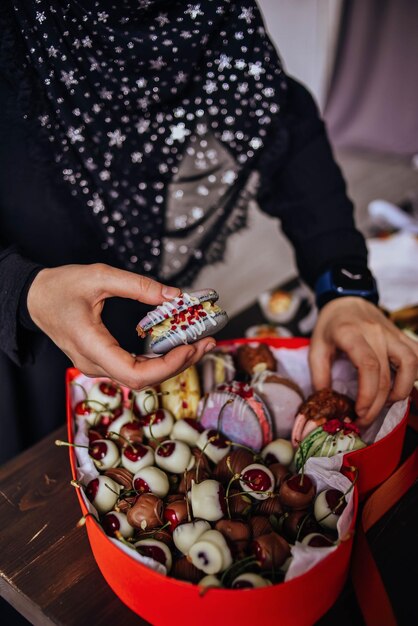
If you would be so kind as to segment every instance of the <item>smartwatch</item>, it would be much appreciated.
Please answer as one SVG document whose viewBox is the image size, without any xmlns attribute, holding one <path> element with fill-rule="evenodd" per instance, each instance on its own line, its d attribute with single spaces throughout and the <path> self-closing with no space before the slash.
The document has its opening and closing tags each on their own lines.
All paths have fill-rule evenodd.
<svg viewBox="0 0 418 626">
<path fill-rule="evenodd" d="M 342 264 L 334 265 L 332 269 L 325 271 L 317 280 L 315 285 L 316 303 L 319 310 L 322 307 L 328 302 L 338 297 L 351 296 L 361 297 L 377 305 L 379 299 L 376 282 L 370 271 L 366 266 L 350 263 Z"/>
</svg>

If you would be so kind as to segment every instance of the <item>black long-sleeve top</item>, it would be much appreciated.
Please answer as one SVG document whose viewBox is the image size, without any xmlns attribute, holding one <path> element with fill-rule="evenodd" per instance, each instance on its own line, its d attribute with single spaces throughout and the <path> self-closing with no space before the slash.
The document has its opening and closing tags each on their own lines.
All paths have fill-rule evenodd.
<svg viewBox="0 0 418 626">
<path fill-rule="evenodd" d="M 70 191 L 57 177 L 51 155 L 41 147 L 36 134 L 36 128 L 20 116 L 17 101 L 21 96 L 18 85 L 0 68 L 0 349 L 17 363 L 24 361 L 28 353 L 31 332 L 36 330 L 26 310 L 26 296 L 32 280 L 40 268 L 58 266 L 70 263 L 90 263 L 99 261 L 121 266 L 109 250 L 102 250 L 91 214 L 81 211 Z M 258 196 L 259 207 L 270 215 L 280 218 L 283 230 L 294 246 L 297 263 L 302 277 L 311 287 L 319 275 L 338 261 L 353 261 L 366 265 L 367 253 L 364 239 L 354 226 L 352 204 L 347 196 L 344 179 L 333 157 L 324 126 L 312 97 L 302 85 L 289 78 L 289 91 L 285 114 L 286 151 L 275 163 L 274 154 L 269 156 L 269 166 L 262 173 Z"/>
</svg>

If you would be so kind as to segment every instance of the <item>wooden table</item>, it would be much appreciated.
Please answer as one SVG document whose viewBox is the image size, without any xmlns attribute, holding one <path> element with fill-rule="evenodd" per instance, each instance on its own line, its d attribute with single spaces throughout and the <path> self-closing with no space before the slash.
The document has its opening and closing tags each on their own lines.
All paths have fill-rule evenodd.
<svg viewBox="0 0 418 626">
<path fill-rule="evenodd" d="M 80 511 L 76 497 L 70 484 L 70 468 L 66 450 L 53 446 L 56 438 L 67 438 L 63 427 L 1 468 L 0 473 L 0 595 L 32 623 L 41 626 L 57 625 L 70 626 L 100 625 L 111 626 L 119 624 L 136 626 L 147 623 L 124 606 L 113 593 L 102 578 L 91 553 L 85 530 L 77 527 Z M 370 532 L 372 546 L 400 623 L 409 626 L 418 622 L 418 610 L 414 595 L 410 593 L 411 581 L 418 581 L 418 487 L 416 484 L 392 511 Z M 316 626 L 362 626 L 362 621 L 351 588 L 348 583 L 338 602 Z M 245 326 L 261 320 L 261 315 L 256 305 L 234 319 L 228 330 L 229 336 L 239 336 Z M 406 449 L 418 445 L 418 436 L 411 431 L 407 435 Z M 2 623 L 8 626 L 14 622 L 3 617 Z"/>
</svg>

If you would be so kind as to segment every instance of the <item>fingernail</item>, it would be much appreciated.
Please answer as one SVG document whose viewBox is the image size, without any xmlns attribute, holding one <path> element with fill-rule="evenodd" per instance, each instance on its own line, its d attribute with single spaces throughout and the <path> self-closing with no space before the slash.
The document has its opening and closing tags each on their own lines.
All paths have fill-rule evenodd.
<svg viewBox="0 0 418 626">
<path fill-rule="evenodd" d="M 163 297 L 170 300 L 180 295 L 180 289 L 178 288 L 168 286 L 164 285 L 162 289 L 162 293 Z"/>
<path fill-rule="evenodd" d="M 207 353 L 211 351 L 216 347 L 216 343 L 214 342 L 208 343 L 204 350 L 204 353 Z"/>
</svg>

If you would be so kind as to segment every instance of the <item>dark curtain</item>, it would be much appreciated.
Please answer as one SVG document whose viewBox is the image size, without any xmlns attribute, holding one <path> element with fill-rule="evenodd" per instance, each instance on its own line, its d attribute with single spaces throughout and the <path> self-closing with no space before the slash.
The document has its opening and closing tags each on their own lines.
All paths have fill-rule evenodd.
<svg viewBox="0 0 418 626">
<path fill-rule="evenodd" d="M 418 152 L 418 0 L 346 0 L 342 16 L 341 31 L 334 72 L 325 112 L 325 116 L 334 146 L 347 147 L 410 155 Z"/>
</svg>

